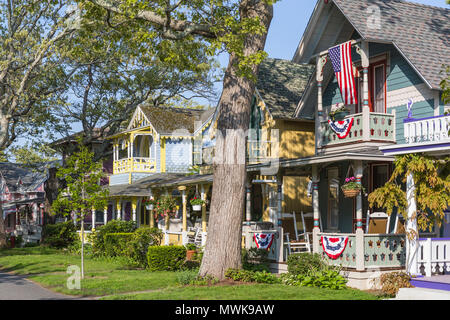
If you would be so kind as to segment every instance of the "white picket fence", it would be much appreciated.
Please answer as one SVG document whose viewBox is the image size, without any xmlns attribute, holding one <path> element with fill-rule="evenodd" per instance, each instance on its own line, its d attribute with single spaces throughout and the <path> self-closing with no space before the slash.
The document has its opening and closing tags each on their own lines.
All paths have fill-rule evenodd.
<svg viewBox="0 0 450 320">
<path fill-rule="evenodd" d="M 424 239 L 419 239 L 419 248 L 418 263 L 419 271 L 423 266 L 425 269 L 425 276 L 431 276 L 433 273 L 450 272 L 450 238 L 428 238 Z"/>
</svg>

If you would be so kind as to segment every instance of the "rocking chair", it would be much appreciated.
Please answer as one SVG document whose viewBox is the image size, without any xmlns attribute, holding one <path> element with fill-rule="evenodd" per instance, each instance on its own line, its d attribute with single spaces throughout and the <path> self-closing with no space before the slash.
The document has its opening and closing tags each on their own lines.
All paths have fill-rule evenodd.
<svg viewBox="0 0 450 320">
<path fill-rule="evenodd" d="M 309 237 L 305 230 L 299 234 L 297 228 L 296 216 L 295 212 L 291 213 L 282 213 L 282 226 L 285 237 L 285 244 L 287 245 L 288 253 L 291 254 L 294 252 L 300 252 L 302 251 L 311 252 L 311 249 Z"/>
<path fill-rule="evenodd" d="M 368 210 L 367 216 L 366 233 L 371 234 L 385 234 L 389 233 L 390 217 L 390 216 L 383 212 L 376 212 L 370 213 Z"/>
</svg>

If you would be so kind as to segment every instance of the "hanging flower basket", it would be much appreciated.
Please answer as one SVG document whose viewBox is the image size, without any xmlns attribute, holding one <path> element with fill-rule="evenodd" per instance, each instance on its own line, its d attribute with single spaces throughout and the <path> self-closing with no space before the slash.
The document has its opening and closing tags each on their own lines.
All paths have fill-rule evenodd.
<svg viewBox="0 0 450 320">
<path fill-rule="evenodd" d="M 146 204 L 146 209 L 149 210 L 153 210 L 154 209 L 154 205 L 152 204 Z"/>
<path fill-rule="evenodd" d="M 341 189 L 343 193 L 346 198 L 351 198 L 355 197 L 362 191 L 364 191 L 364 188 L 360 182 L 356 182 L 356 178 L 354 177 L 350 177 L 345 179 L 346 184 L 342 185 Z"/>
<path fill-rule="evenodd" d="M 340 106 L 336 105 L 337 106 L 333 108 L 329 114 L 330 118 L 334 121 L 340 121 L 344 120 L 344 118 L 350 114 L 350 110 L 348 109 L 344 106 Z"/>
<path fill-rule="evenodd" d="M 205 201 L 199 198 L 195 197 L 189 201 L 192 207 L 193 211 L 201 211 L 201 208 Z"/>
</svg>

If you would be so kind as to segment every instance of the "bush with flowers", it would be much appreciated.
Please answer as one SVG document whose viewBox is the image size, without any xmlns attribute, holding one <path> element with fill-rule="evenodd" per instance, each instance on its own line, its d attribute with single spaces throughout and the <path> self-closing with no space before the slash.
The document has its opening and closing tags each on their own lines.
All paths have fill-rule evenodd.
<svg viewBox="0 0 450 320">
<path fill-rule="evenodd" d="M 157 200 L 152 197 L 148 198 L 144 198 L 142 204 L 143 202 L 143 204 L 148 210 L 152 210 L 156 207 L 157 201 Z M 149 207 L 149 208 L 147 207 L 148 205 Z"/>
<path fill-rule="evenodd" d="M 191 205 L 202 205 L 206 202 L 200 198 L 199 198 L 195 196 L 193 196 L 195 197 L 191 199 L 190 202 Z"/>
</svg>

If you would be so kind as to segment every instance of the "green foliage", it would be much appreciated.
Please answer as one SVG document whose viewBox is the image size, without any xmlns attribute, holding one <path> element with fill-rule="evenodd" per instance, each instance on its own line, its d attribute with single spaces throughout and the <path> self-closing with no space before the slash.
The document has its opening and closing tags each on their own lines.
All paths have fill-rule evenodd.
<svg viewBox="0 0 450 320">
<path fill-rule="evenodd" d="M 79 237 L 77 237 L 77 239 L 69 246 L 68 247 L 68 251 L 73 254 L 80 255 L 81 253 L 81 241 Z M 93 254 L 93 249 L 91 244 L 89 243 L 85 243 L 84 246 L 83 251 L 86 256 L 92 256 Z"/>
<path fill-rule="evenodd" d="M 197 246 L 196 245 L 192 243 L 189 243 L 185 245 L 187 251 L 188 250 L 196 250 L 197 248 Z"/>
<path fill-rule="evenodd" d="M 147 252 L 149 246 L 160 246 L 163 235 L 161 231 L 157 228 L 140 227 L 133 232 L 130 240 L 128 244 L 129 249 L 128 251 L 128 255 L 132 261 L 134 261 L 138 266 L 146 268 L 147 264 Z"/>
<path fill-rule="evenodd" d="M 95 231 L 92 236 L 93 249 L 94 255 L 100 256 L 105 254 L 105 235 L 113 233 L 133 233 L 136 229 L 136 224 L 134 221 L 112 220 L 105 225 L 98 227 Z"/>
<path fill-rule="evenodd" d="M 294 286 L 300 286 L 313 287 L 335 289 L 342 289 L 346 288 L 347 280 L 341 275 L 337 269 L 332 269 L 324 268 L 304 273 L 306 274 L 293 274 L 289 273 L 281 275 L 281 282 L 284 284 Z"/>
<path fill-rule="evenodd" d="M 382 292 L 390 296 L 395 296 L 398 292 L 399 288 L 410 288 L 414 287 L 410 283 L 410 276 L 404 272 L 392 272 L 390 273 L 385 273 L 380 276 L 380 280 L 381 288 Z"/>
<path fill-rule="evenodd" d="M 431 231 L 436 223 L 439 227 L 445 218 L 444 212 L 450 204 L 450 164 L 449 157 L 445 157 L 439 158 L 424 154 L 416 153 L 397 156 L 394 163 L 395 167 L 391 177 L 385 185 L 375 190 L 369 195 L 368 199 L 370 207 L 374 207 L 385 208 L 388 214 L 392 213 L 395 206 L 398 210 L 398 212 L 407 218 L 407 203 L 406 192 L 403 190 L 406 179 L 410 173 L 413 177 L 415 186 L 415 197 L 417 209 L 416 215 L 419 228 L 423 230 L 429 229 Z"/>
<path fill-rule="evenodd" d="M 243 269 L 247 270 L 256 271 L 265 271 L 269 272 L 269 266 L 268 251 L 263 249 L 253 248 L 248 249 L 243 248 L 241 257 L 242 259 L 242 265 Z"/>
<path fill-rule="evenodd" d="M 155 219 L 160 220 L 158 219 L 163 219 L 166 217 L 174 217 L 174 216 L 176 212 L 177 203 L 175 199 L 171 196 L 169 195 L 165 195 L 160 198 L 160 199 L 156 200 L 156 205 L 154 209 L 155 215 Z"/>
<path fill-rule="evenodd" d="M 12 147 L 11 152 L 14 156 L 16 162 L 21 164 L 35 171 L 42 170 L 43 164 L 50 161 L 58 160 L 56 152 L 49 147 L 45 144 L 40 143 L 34 146 L 30 145 L 27 143 L 19 147 Z"/>
<path fill-rule="evenodd" d="M 288 268 L 288 273 L 295 275 L 305 275 L 315 270 L 320 270 L 326 266 L 321 255 L 317 253 L 296 253 L 289 256 L 287 260 Z"/>
<path fill-rule="evenodd" d="M 44 225 L 42 233 L 43 238 L 42 243 L 51 247 L 60 248 L 65 248 L 73 244 L 78 238 L 76 231 L 76 227 L 72 221 L 65 222 L 54 224 L 50 224 Z"/>
<path fill-rule="evenodd" d="M 444 72 L 445 73 L 445 77 L 441 80 L 440 85 L 440 86 L 442 90 L 442 100 L 444 104 L 446 104 L 450 103 L 450 66 L 448 65 L 443 65 L 444 69 L 440 72 L 442 73 Z M 449 3 L 448 0 L 447 3 Z"/>
<path fill-rule="evenodd" d="M 112 257 L 119 256 L 127 256 L 129 253 L 129 243 L 132 239 L 133 233 L 106 233 L 104 239 L 105 255 Z"/>
<path fill-rule="evenodd" d="M 266 271 L 254 271 L 239 269 L 228 269 L 225 273 L 225 277 L 230 279 L 234 281 L 248 282 L 269 283 L 271 284 L 276 283 L 280 283 L 280 279 L 275 275 Z"/>
<path fill-rule="evenodd" d="M 75 152 L 66 159 L 65 167 L 60 167 L 56 173 L 57 178 L 64 180 L 66 184 L 66 188 L 60 191 L 57 197 L 52 204 L 52 211 L 55 213 L 60 213 L 67 216 L 72 212 L 78 212 L 82 219 L 93 209 L 103 209 L 107 204 L 109 192 L 107 188 L 103 188 L 99 183 L 100 179 L 104 177 L 102 162 L 94 162 L 94 153 L 89 151 L 87 147 L 83 145 L 81 137 L 77 137 L 77 144 L 80 150 Z"/>
<path fill-rule="evenodd" d="M 147 253 L 148 265 L 148 269 L 151 271 L 173 271 L 180 270 L 185 260 L 186 256 L 186 248 L 183 246 L 150 246 Z"/>
</svg>

